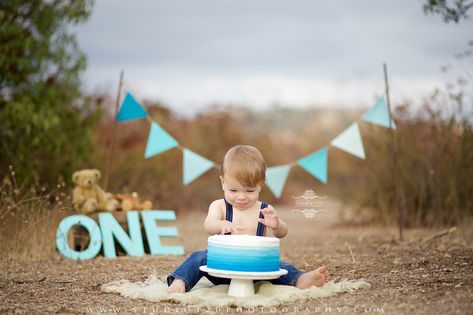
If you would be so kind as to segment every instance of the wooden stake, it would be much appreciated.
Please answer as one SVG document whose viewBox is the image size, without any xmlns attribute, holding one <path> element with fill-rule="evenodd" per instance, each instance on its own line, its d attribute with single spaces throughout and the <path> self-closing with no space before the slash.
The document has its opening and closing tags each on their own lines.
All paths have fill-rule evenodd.
<svg viewBox="0 0 473 315">
<path fill-rule="evenodd" d="M 107 191 L 108 187 L 109 176 L 111 167 L 114 147 L 114 145 L 116 134 L 116 127 L 117 123 L 116 119 L 118 111 L 118 107 L 119 107 L 122 90 L 123 79 L 124 75 L 124 71 L 122 70 L 120 74 L 119 85 L 116 99 L 114 117 L 113 115 L 113 120 L 111 128 L 111 139 L 109 147 L 107 160 L 105 177 L 104 182 L 104 190 Z"/>
<path fill-rule="evenodd" d="M 395 187 L 395 205 L 398 211 L 399 237 L 402 242 L 403 239 L 403 229 L 405 222 L 405 214 L 404 207 L 400 206 L 399 189 L 398 163 L 397 152 L 397 138 L 394 130 L 392 124 L 393 120 L 390 100 L 387 67 L 386 62 L 383 65 L 385 84 L 385 90 L 387 103 L 388 107 L 389 117 L 389 125 L 392 137 L 391 149 L 393 178 Z"/>
</svg>

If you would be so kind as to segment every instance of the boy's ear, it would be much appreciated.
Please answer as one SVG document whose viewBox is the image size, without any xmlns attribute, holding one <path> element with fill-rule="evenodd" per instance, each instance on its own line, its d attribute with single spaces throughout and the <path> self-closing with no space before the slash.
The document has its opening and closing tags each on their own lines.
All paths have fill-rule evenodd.
<svg viewBox="0 0 473 315">
<path fill-rule="evenodd" d="M 221 175 L 220 178 L 221 182 L 222 190 L 224 189 L 223 186 L 224 183 L 223 178 Z"/>
</svg>

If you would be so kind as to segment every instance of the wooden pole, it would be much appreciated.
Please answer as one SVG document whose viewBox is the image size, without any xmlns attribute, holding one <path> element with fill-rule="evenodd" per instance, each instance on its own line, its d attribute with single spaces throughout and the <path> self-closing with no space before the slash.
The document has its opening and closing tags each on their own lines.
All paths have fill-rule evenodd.
<svg viewBox="0 0 473 315">
<path fill-rule="evenodd" d="M 403 241 L 403 230 L 405 218 L 405 213 L 400 205 L 399 198 L 399 183 L 397 149 L 397 138 L 394 130 L 392 124 L 393 120 L 391 106 L 389 90 L 388 76 L 387 71 L 387 66 L 385 62 L 383 65 L 385 84 L 385 90 L 387 103 L 388 107 L 389 117 L 389 124 L 392 140 L 390 148 L 392 160 L 392 167 L 395 195 L 395 206 L 398 213 L 399 235 L 400 240 Z"/>
<path fill-rule="evenodd" d="M 111 139 L 109 147 L 107 160 L 105 177 L 104 182 L 104 190 L 107 191 L 108 187 L 109 178 L 112 161 L 114 146 L 116 134 L 116 127 L 117 123 L 116 119 L 118 111 L 118 107 L 119 107 L 122 90 L 124 71 L 122 70 L 120 74 L 119 85 L 116 99 L 114 117 L 113 115 L 113 120 L 111 128 Z"/>
</svg>

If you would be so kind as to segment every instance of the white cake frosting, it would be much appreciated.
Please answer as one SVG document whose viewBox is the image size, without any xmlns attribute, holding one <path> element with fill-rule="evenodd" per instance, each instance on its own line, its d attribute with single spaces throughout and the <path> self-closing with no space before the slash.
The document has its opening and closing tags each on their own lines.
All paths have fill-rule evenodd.
<svg viewBox="0 0 473 315">
<path fill-rule="evenodd" d="M 215 235 L 208 237 L 208 242 L 211 243 L 232 245 L 243 246 L 254 246 L 275 247 L 280 247 L 280 239 L 273 237 L 265 237 L 250 235 L 244 234 L 246 235 Z"/>
</svg>

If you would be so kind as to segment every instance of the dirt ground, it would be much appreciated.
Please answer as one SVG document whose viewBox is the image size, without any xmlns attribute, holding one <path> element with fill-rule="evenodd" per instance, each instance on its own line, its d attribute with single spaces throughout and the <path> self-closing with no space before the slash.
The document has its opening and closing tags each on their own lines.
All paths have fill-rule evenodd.
<svg viewBox="0 0 473 315">
<path fill-rule="evenodd" d="M 299 212 L 294 212 L 291 207 L 277 207 L 280 217 L 289 224 L 289 235 L 281 241 L 282 259 L 292 263 L 302 270 L 309 271 L 321 265 L 327 265 L 334 279 L 363 279 L 371 284 L 371 288 L 324 298 L 284 305 L 272 309 L 264 308 L 238 310 L 234 308 L 210 309 L 185 308 L 178 304 L 150 302 L 125 298 L 116 294 L 103 293 L 100 289 L 101 284 L 116 280 L 144 281 L 153 271 L 162 278 L 177 267 L 185 257 L 181 256 L 162 256 L 135 258 L 123 256 L 116 259 L 105 259 L 101 257 L 86 261 L 72 261 L 59 257 L 46 261 L 31 261 L 8 264 L 2 261 L 0 280 L 0 313 L 86 313 L 188 313 L 226 314 L 285 313 L 343 314 L 364 313 L 403 314 L 473 314 L 473 240 L 470 221 L 443 235 L 441 230 L 406 230 L 403 242 L 397 241 L 397 229 L 341 224 L 337 215 L 342 205 L 336 202 L 329 202 L 324 206 L 329 211 L 318 213 L 314 219 L 307 219 Z M 178 215 L 179 238 L 173 243 L 183 245 L 187 253 L 205 248 L 207 236 L 203 229 L 204 214 Z"/>
</svg>

